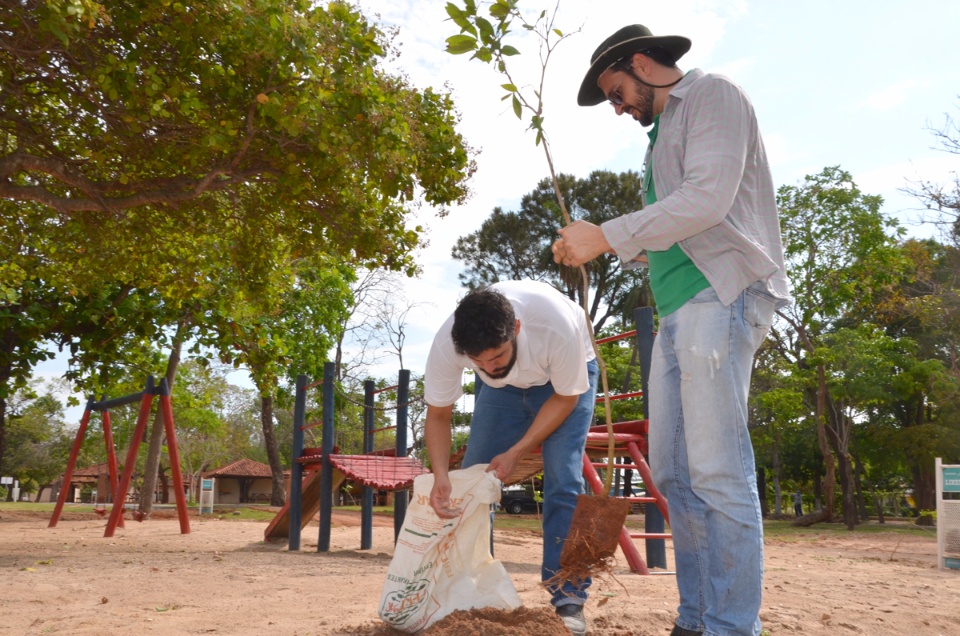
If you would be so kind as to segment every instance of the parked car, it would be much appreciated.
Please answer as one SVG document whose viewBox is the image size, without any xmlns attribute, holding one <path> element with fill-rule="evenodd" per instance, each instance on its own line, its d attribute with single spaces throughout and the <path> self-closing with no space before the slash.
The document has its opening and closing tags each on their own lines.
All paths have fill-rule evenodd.
<svg viewBox="0 0 960 636">
<path fill-rule="evenodd" d="M 499 506 L 511 514 L 520 514 L 525 512 L 534 513 L 539 512 L 541 508 L 541 503 L 537 501 L 533 495 L 525 491 L 515 491 L 503 490 Z"/>
</svg>

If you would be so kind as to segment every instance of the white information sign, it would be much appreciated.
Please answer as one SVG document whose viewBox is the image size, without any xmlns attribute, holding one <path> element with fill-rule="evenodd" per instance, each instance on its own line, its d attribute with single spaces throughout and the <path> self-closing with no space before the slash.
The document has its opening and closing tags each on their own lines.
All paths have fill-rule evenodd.
<svg viewBox="0 0 960 636">
<path fill-rule="evenodd" d="M 935 460 L 936 480 L 938 556 L 938 565 L 940 569 L 948 569 L 960 570 L 960 480 L 960 465 L 943 465 L 940 457 Z"/>
<path fill-rule="evenodd" d="M 201 515 L 205 513 L 213 514 L 215 486 L 215 478 L 205 478 L 201 480 L 201 485 L 198 504 L 199 504 L 199 514 Z"/>
</svg>

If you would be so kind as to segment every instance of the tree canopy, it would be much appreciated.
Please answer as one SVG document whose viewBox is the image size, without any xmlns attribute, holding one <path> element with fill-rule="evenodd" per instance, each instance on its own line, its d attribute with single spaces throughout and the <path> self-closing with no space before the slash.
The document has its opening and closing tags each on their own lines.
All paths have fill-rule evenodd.
<svg viewBox="0 0 960 636">
<path fill-rule="evenodd" d="M 519 211 L 505 211 L 498 207 L 476 232 L 458 239 L 452 250 L 452 256 L 466 264 L 465 272 L 460 274 L 460 280 L 469 288 L 512 279 L 532 279 L 548 282 L 575 300 L 580 289 L 578 282 L 565 275 L 560 266 L 554 263 L 550 248 L 563 222 L 550 178 L 539 182 L 534 190 L 522 197 Z M 617 175 L 608 171 L 595 171 L 587 177 L 579 179 L 569 175 L 560 174 L 556 179 L 572 219 L 583 219 L 597 224 L 641 207 L 639 175 L 631 170 Z M 590 306 L 590 316 L 598 332 L 610 318 L 622 318 L 628 325 L 632 320 L 632 309 L 642 304 L 653 304 L 649 294 L 645 269 L 624 270 L 615 256 L 604 255 L 590 263 L 588 270 L 593 291 Z"/>
<path fill-rule="evenodd" d="M 412 211 L 423 202 L 440 208 L 463 199 L 473 166 L 469 150 L 456 130 L 457 115 L 448 94 L 412 87 L 404 77 L 387 73 L 382 62 L 394 53 L 387 36 L 345 1 L 316 6 L 304 0 L 242 0 L 230 3 L 0 0 L 0 333 L 7 345 L 0 353 L 0 465 L 3 457 L 5 400 L 25 384 L 33 365 L 49 356 L 50 344 L 69 347 L 85 389 L 110 365 L 177 332 L 179 340 L 205 334 L 223 344 L 235 337 L 222 327 L 241 324 L 257 349 L 275 351 L 281 364 L 290 345 L 252 333 L 263 328 L 250 315 L 297 322 L 290 301 L 305 262 L 335 262 L 345 270 L 363 265 L 414 274 L 423 229 L 410 223 Z"/>
<path fill-rule="evenodd" d="M 297 238 L 300 247 L 319 248 L 410 267 L 406 254 L 418 244 L 417 232 L 405 227 L 405 204 L 419 197 L 441 206 L 465 196 L 463 180 L 473 167 L 458 132 L 451 99 L 432 90 L 415 90 L 402 78 L 386 74 L 378 64 L 388 53 L 386 37 L 346 2 L 315 6 L 305 0 L 247 0 L 231 3 L 5 0 L 0 15 L 0 81 L 4 108 L 0 109 L 0 199 L 41 204 L 19 208 L 20 213 L 56 211 L 55 221 L 105 229 L 149 205 L 189 227 L 224 203 L 211 197 L 217 193 L 253 198 L 246 215 L 212 214 L 217 222 L 245 221 L 251 231 L 264 225 Z"/>
</svg>

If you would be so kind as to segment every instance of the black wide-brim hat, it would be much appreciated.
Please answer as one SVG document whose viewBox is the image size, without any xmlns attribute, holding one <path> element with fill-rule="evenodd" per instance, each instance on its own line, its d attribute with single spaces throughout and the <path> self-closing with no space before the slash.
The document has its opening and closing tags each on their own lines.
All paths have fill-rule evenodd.
<svg viewBox="0 0 960 636">
<path fill-rule="evenodd" d="M 577 100 L 580 106 L 592 106 L 604 102 L 607 98 L 597 83 L 601 74 L 614 63 L 627 56 L 654 47 L 659 47 L 669 52 L 675 61 L 681 58 L 691 48 L 691 40 L 682 36 L 654 36 L 647 27 L 639 24 L 625 26 L 605 40 L 596 50 L 591 58 L 591 65 L 582 81 Z"/>
</svg>

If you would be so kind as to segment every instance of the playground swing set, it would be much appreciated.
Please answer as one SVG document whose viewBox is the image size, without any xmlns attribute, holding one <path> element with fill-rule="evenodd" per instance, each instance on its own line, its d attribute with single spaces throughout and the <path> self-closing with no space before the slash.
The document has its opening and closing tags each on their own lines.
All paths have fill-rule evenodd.
<svg viewBox="0 0 960 636">
<path fill-rule="evenodd" d="M 153 376 L 148 376 L 143 391 L 122 397 L 97 401 L 91 396 L 88 400 L 76 437 L 72 446 L 61 489 L 48 528 L 56 527 L 63 509 L 73 476 L 79 452 L 86 434 L 92 411 L 101 412 L 104 437 L 108 461 L 109 496 L 113 503 L 104 534 L 105 538 L 113 537 L 117 527 L 124 527 L 125 494 L 129 489 L 140 444 L 145 432 L 154 396 L 160 396 L 159 405 L 163 416 L 181 534 L 190 534 L 190 526 L 177 446 L 170 393 L 166 379 L 162 379 L 159 385 L 155 385 Z M 109 410 L 113 408 L 139 402 L 140 409 L 122 473 L 119 478 Z M 95 505 L 95 511 L 103 517 L 106 513 L 106 508 L 98 509 Z M 143 518 L 139 511 L 134 511 L 134 518 L 140 522 Z"/>
<path fill-rule="evenodd" d="M 297 377 L 294 417 L 293 460 L 289 496 L 286 504 L 269 524 L 264 534 L 265 541 L 288 540 L 289 551 L 300 551 L 301 531 L 318 512 L 320 522 L 317 552 L 329 552 L 334 493 L 347 478 L 363 485 L 361 509 L 361 550 L 372 548 L 373 490 L 394 492 L 394 539 L 398 537 L 406 513 L 408 492 L 416 476 L 429 472 L 423 464 L 407 455 L 407 432 L 410 371 L 401 369 L 397 386 L 376 390 L 372 381 L 365 382 L 363 455 L 343 455 L 334 444 L 334 363 L 326 363 L 322 380 L 311 383 L 306 375 Z M 594 494 L 603 494 L 604 485 L 598 470 L 636 470 L 647 492 L 645 496 L 616 496 L 644 506 L 644 532 L 632 532 L 625 524 L 620 530 L 618 542 L 632 572 L 643 575 L 650 574 L 650 568 L 658 568 L 660 574 L 667 574 L 665 542 L 672 536 L 664 530 L 669 518 L 666 499 L 655 486 L 649 466 L 646 462 L 648 419 L 613 423 L 613 439 L 616 457 L 629 458 L 630 463 L 607 464 L 610 436 L 605 425 L 590 427 L 583 459 L 583 476 Z M 637 337 L 642 390 L 609 397 L 611 401 L 643 396 L 643 413 L 648 413 L 647 387 L 654 334 L 652 307 L 643 307 L 634 310 L 635 330 L 600 340 L 597 344 Z M 374 429 L 374 401 L 376 393 L 397 389 L 397 414 L 395 426 Z M 519 484 L 542 472 L 542 458 L 539 449 L 521 459 L 504 485 Z M 322 385 L 321 422 L 306 425 L 306 390 Z M 396 429 L 396 448 L 389 451 L 373 451 L 373 433 L 388 429 Z M 322 447 L 304 448 L 304 431 L 322 424 Z M 451 457 L 451 468 L 459 468 L 464 448 Z M 645 542 L 646 559 L 641 556 L 635 544 L 637 538 Z"/>
</svg>

